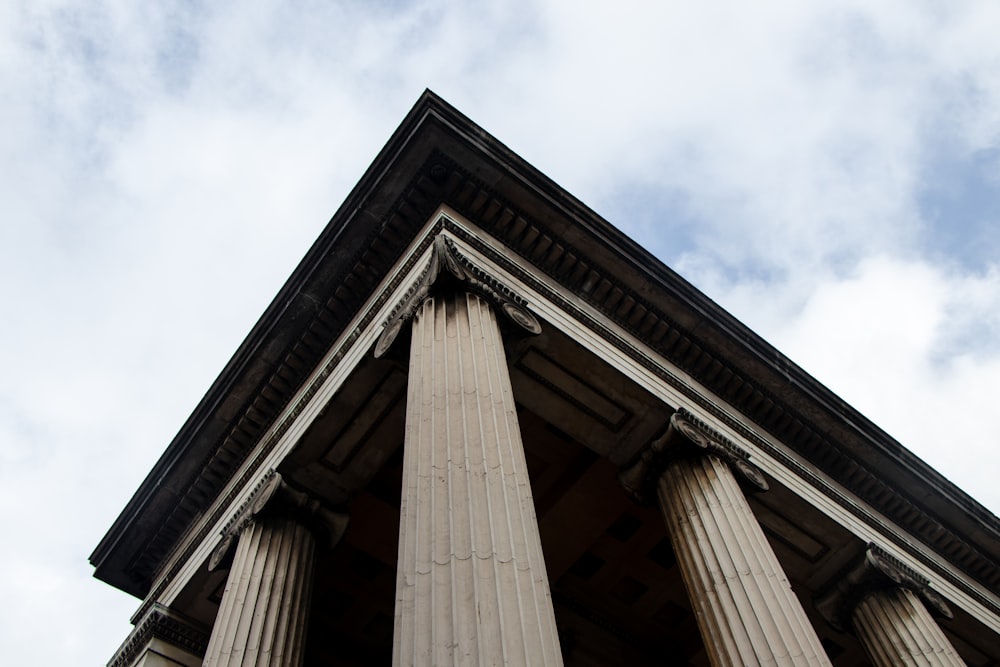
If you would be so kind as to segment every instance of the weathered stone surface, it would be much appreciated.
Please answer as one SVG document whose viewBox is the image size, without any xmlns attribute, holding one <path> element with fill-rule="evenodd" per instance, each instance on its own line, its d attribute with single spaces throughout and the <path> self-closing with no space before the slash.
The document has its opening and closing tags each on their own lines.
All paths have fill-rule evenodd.
<svg viewBox="0 0 1000 667">
<path fill-rule="evenodd" d="M 927 579 L 872 542 L 862 555 L 836 575 L 815 602 L 816 608 L 832 627 L 842 632 L 853 632 L 860 640 L 870 660 L 878 667 L 894 665 L 964 665 L 933 616 L 952 620 L 953 615 L 945 600 L 931 588 Z"/>
<path fill-rule="evenodd" d="M 714 666 L 783 665 L 830 665 L 818 638 L 728 465 L 713 453 L 705 456 L 677 459 L 669 464 L 659 479 L 658 497 L 681 572 L 697 618 L 707 652 Z"/>
<path fill-rule="evenodd" d="M 483 297 L 467 293 L 427 298 L 415 313 L 411 347 L 396 599 L 394 665 L 560 665 L 561 657 L 527 470 L 504 352 L 495 314 Z"/>
<path fill-rule="evenodd" d="M 318 536 L 333 547 L 341 537 L 347 527 L 347 516 L 329 510 L 309 496 L 286 485 L 278 474 L 271 472 L 233 518 L 231 527 L 213 556 L 213 566 L 225 562 L 232 540 L 238 542 L 220 607 L 205 656 L 205 667 L 248 667 L 252 665 L 290 667 L 302 665 Z"/>
<path fill-rule="evenodd" d="M 243 529 L 205 659 L 206 667 L 242 667 L 254 665 L 301 666 L 316 546 L 312 532 L 296 521 L 278 517 L 254 522 Z"/>
<path fill-rule="evenodd" d="M 865 596 L 857 605 L 852 616 L 852 627 L 876 667 L 915 666 L 960 666 L 965 664 L 926 607 L 915 592 L 907 588 L 895 587 L 875 591 Z"/>
</svg>

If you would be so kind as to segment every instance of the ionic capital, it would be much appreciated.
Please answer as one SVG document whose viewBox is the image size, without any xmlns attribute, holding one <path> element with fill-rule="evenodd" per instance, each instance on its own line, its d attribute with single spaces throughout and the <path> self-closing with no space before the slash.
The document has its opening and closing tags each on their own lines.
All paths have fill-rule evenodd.
<svg viewBox="0 0 1000 667">
<path fill-rule="evenodd" d="M 419 308 L 435 289 L 446 289 L 449 283 L 482 296 L 510 321 L 529 333 L 536 334 L 541 333 L 541 326 L 529 309 L 527 301 L 513 290 L 461 253 L 452 239 L 442 233 L 434 239 L 430 260 L 391 312 L 376 345 L 374 354 L 377 359 L 386 355 L 401 332 L 405 323 L 412 319 Z"/>
<path fill-rule="evenodd" d="M 260 481 L 249 496 L 222 530 L 221 539 L 210 557 L 209 570 L 213 571 L 228 563 L 240 534 L 251 522 L 280 517 L 299 522 L 314 532 L 320 540 L 325 540 L 331 548 L 337 544 L 346 530 L 349 518 L 347 514 L 331 510 L 310 495 L 290 487 L 276 471 L 270 470 Z"/>
<path fill-rule="evenodd" d="M 827 589 L 816 598 L 815 605 L 820 614 L 832 627 L 841 632 L 847 632 L 851 627 L 851 617 L 857 604 L 868 594 L 882 590 L 897 588 L 909 589 L 919 597 L 933 614 L 948 619 L 954 618 L 944 599 L 929 587 L 929 581 L 904 563 L 871 542 L 862 556 L 836 575 Z"/>
<path fill-rule="evenodd" d="M 643 449 L 633 462 L 623 467 L 618 476 L 620 483 L 631 498 L 639 504 L 648 505 L 656 501 L 656 482 L 671 461 L 681 458 L 712 455 L 727 463 L 743 486 L 753 491 L 767 491 L 768 485 L 762 472 L 750 462 L 748 453 L 716 430 L 682 408 L 672 415 L 666 432 Z"/>
</svg>

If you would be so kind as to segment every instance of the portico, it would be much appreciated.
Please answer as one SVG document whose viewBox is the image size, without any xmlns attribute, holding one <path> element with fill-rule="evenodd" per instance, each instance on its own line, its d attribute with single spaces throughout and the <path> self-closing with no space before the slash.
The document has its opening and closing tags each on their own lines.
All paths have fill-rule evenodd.
<svg viewBox="0 0 1000 667">
<path fill-rule="evenodd" d="M 441 101 L 430 94 L 422 98 L 330 224 L 92 557 L 98 576 L 142 598 L 136 619 L 167 609 L 207 643 L 185 651 L 199 664 L 581 664 L 864 664 L 894 640 L 869 632 L 881 610 L 946 598 L 952 619 L 921 617 L 920 627 L 945 653 L 976 665 L 1000 660 L 999 523 L 675 274 Z M 824 611 L 832 581 L 864 553 L 875 542 L 921 584 L 863 597 L 846 624 Z M 113 660 L 117 664 L 156 664 L 148 644 L 136 633 Z"/>
</svg>

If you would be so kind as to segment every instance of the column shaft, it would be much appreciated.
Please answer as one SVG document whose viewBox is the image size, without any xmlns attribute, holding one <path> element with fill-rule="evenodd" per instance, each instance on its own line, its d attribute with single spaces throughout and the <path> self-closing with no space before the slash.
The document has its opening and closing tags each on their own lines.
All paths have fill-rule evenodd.
<svg viewBox="0 0 1000 667">
<path fill-rule="evenodd" d="M 957 653 L 925 606 L 914 592 L 908 589 L 896 587 L 868 593 L 855 607 L 851 619 L 853 628 L 873 663 L 877 667 L 912 666 L 961 666 L 965 664 Z"/>
<path fill-rule="evenodd" d="M 470 293 L 428 298 L 417 310 L 412 328 L 395 618 L 394 665 L 560 665 L 561 657 L 524 454 L 501 336 L 493 310 L 483 299 Z"/>
<path fill-rule="evenodd" d="M 252 665 L 290 667 L 302 664 L 309 603 L 316 546 L 312 532 L 297 521 L 279 516 L 253 520 L 240 534 L 236 552 L 203 664 L 209 667 L 247 667 Z"/>
<path fill-rule="evenodd" d="M 658 481 L 658 497 L 685 584 L 692 602 L 710 660 L 715 667 L 761 665 L 830 665 L 818 638 L 728 465 L 712 454 L 672 461 Z"/>
</svg>

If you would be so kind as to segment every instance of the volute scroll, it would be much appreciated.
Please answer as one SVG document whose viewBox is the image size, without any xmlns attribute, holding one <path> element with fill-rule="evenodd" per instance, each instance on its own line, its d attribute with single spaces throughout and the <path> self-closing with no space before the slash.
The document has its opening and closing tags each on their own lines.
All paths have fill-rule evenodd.
<svg viewBox="0 0 1000 667">
<path fill-rule="evenodd" d="M 623 467 L 618 477 L 623 488 L 634 501 L 643 505 L 651 505 L 656 501 L 656 482 L 670 462 L 679 458 L 708 454 L 716 456 L 725 462 L 747 490 L 758 492 L 767 491 L 769 487 L 763 472 L 749 460 L 749 454 L 716 430 L 682 408 L 672 414 L 668 428 L 662 435 L 654 440 L 629 464 Z"/>
<path fill-rule="evenodd" d="M 430 297 L 435 289 L 444 289 L 450 283 L 486 298 L 491 304 L 511 322 L 530 334 L 535 335 L 541 333 L 541 326 L 534 314 L 530 311 L 526 300 L 494 276 L 461 253 L 454 241 L 445 234 L 438 234 L 434 241 L 429 261 L 390 313 L 375 347 L 374 356 L 380 358 L 386 355 L 393 346 L 404 326 L 414 315 L 423 302 Z"/>
</svg>

